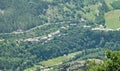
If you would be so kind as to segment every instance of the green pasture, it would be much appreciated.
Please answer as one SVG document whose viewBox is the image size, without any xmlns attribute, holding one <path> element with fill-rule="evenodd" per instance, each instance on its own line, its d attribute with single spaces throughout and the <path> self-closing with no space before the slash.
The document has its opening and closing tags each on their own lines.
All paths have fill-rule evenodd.
<svg viewBox="0 0 120 71">
<path fill-rule="evenodd" d="M 105 22 L 106 28 L 115 29 L 115 30 L 119 28 L 120 28 L 120 10 L 112 10 L 114 11 L 107 12 L 105 15 Z"/>
</svg>

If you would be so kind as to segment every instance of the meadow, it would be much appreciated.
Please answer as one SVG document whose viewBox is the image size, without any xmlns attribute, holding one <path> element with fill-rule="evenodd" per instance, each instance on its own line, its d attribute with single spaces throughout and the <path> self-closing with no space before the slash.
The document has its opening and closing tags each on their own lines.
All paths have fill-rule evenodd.
<svg viewBox="0 0 120 71">
<path fill-rule="evenodd" d="M 111 11 L 106 13 L 105 16 L 105 24 L 106 28 L 115 29 L 115 30 L 120 28 L 120 10 L 113 10 Z"/>
</svg>

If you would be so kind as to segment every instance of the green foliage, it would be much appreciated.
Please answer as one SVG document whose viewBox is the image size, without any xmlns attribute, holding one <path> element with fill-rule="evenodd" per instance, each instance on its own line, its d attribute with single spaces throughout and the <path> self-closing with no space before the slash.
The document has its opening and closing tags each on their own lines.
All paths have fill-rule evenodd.
<svg viewBox="0 0 120 71">
<path fill-rule="evenodd" d="M 33 64 L 42 60 L 44 60 L 55 57 L 61 56 L 66 54 L 66 55 L 72 52 L 73 52 L 96 47 L 101 47 L 105 49 L 119 50 L 118 46 L 120 46 L 120 43 L 118 37 L 120 36 L 119 34 L 120 32 L 118 31 L 111 32 L 113 31 L 106 32 L 98 31 L 93 31 L 89 29 L 85 29 L 78 27 L 80 26 L 74 27 L 75 26 L 70 26 L 68 30 L 66 30 L 62 29 L 60 35 L 62 36 L 58 36 L 56 35 L 51 41 L 47 41 L 46 43 L 46 40 L 35 42 L 22 42 L 24 41 L 19 42 L 11 40 L 5 40 L 0 42 L 1 44 L 0 43 L 1 52 L 0 50 L 1 56 L 1 60 L 5 60 L 0 62 L 2 64 L 0 68 L 3 70 L 7 68 L 9 71 L 9 69 L 14 69 L 18 68 L 20 70 L 21 70 L 28 67 L 33 65 Z M 8 58 L 9 56 L 9 59 L 16 60 L 15 63 L 16 64 L 11 64 L 15 61 L 10 61 L 10 64 L 12 65 L 8 65 Z M 90 50 L 85 52 L 86 54 L 90 52 L 91 53 L 93 52 L 91 51 Z M 7 57 L 7 59 L 4 58 Z M 14 58 L 16 59 L 11 59 Z M 11 66 L 9 67 L 7 66 Z M 7 63 L 4 63 L 5 62 Z M 13 68 L 12 67 L 13 65 Z M 18 67 L 19 65 L 19 68 Z"/>
<path fill-rule="evenodd" d="M 36 63 L 41 61 L 60 56 L 66 55 L 73 52 L 84 50 L 87 50 L 83 53 L 87 54 L 96 52 L 98 50 L 92 51 L 86 49 L 89 49 L 98 47 L 106 49 L 119 50 L 118 46 L 120 46 L 119 37 L 120 31 L 110 31 L 106 32 L 102 31 L 93 31 L 90 29 L 83 28 L 81 25 L 87 24 L 89 25 L 100 24 L 98 25 L 103 24 L 105 23 L 104 18 L 104 13 L 107 9 L 106 4 L 103 0 L 56 0 L 10 0 L 12 1 L 6 0 L 0 0 L 0 50 L 0 70 L 9 71 L 20 71 L 24 70 L 24 69 L 32 66 Z M 55 32 L 55 31 L 59 31 L 61 32 L 57 35 L 48 40 L 49 36 L 49 34 Z M 23 41 L 30 38 L 39 38 L 39 41 Z M 40 40 L 45 36 L 47 39 Z M 88 56 L 82 58 L 86 58 L 92 55 L 88 55 Z M 99 11 L 99 13 L 96 13 L 96 10 Z M 64 29 L 60 27 L 65 27 Z M 12 31 L 17 31 L 17 34 L 16 32 Z M 8 33 L 11 32 L 13 33 Z"/>
<path fill-rule="evenodd" d="M 119 0 L 117 1 L 112 2 L 112 4 L 111 4 L 114 9 L 120 9 L 120 1 Z"/>
<path fill-rule="evenodd" d="M 85 54 L 94 53 L 93 51 L 87 50 L 86 49 L 97 47 L 101 47 L 105 49 L 119 50 L 118 46 L 120 46 L 119 38 L 118 38 L 120 35 L 119 36 L 120 31 L 111 31 L 107 32 L 97 31 L 93 31 L 89 29 L 84 29 L 79 26 L 75 27 L 74 26 L 70 26 L 68 30 L 62 29 L 60 31 L 61 33 L 59 34 L 60 36 L 55 35 L 53 39 L 49 41 L 45 40 L 36 42 L 32 42 L 26 41 L 27 42 L 22 41 L 18 42 L 14 37 L 14 39 L 9 37 L 9 40 L 6 39 L 0 42 L 1 44 L 0 43 L 1 52 L 0 50 L 1 56 L 1 63 L 0 61 L 1 67 L 0 67 L 2 70 L 6 69 L 11 70 L 11 69 L 13 70 L 17 68 L 19 69 L 17 70 L 21 70 L 28 67 L 33 65 L 33 64 L 42 60 L 44 60 L 55 57 L 61 56 L 66 54 L 66 55 L 72 52 L 83 50 L 85 49 L 86 50 Z M 12 61 L 10 61 L 10 65 L 8 65 L 8 59 L 12 59 Z M 14 34 L 9 34 L 10 36 Z M 1 36 L 1 38 L 3 37 L 5 36 Z M 7 59 L 5 58 L 6 56 L 7 58 Z M 15 64 L 12 63 L 15 62 Z M 17 61 L 14 61 L 15 60 Z M 9 66 L 11 67 L 8 67 Z"/>
<path fill-rule="evenodd" d="M 106 67 L 106 71 L 119 71 L 120 69 L 120 51 L 116 51 L 112 52 L 111 51 L 107 51 L 106 54 L 109 60 L 107 61 L 106 65 L 105 69 Z"/>
<path fill-rule="evenodd" d="M 81 23 L 81 18 L 87 21 L 89 21 L 93 22 L 92 26 L 93 24 L 94 26 L 95 18 L 97 18 L 96 14 L 97 9 L 99 12 L 98 8 L 100 8 L 102 11 L 107 10 L 106 4 L 105 4 L 104 0 L 98 1 L 100 0 L 79 0 L 81 1 L 76 0 L 72 1 L 73 0 L 58 0 L 60 1 L 54 0 L 49 1 L 43 0 L 36 0 L 38 1 L 30 0 L 11 0 L 13 1 L 6 0 L 2 1 L 2 0 L 0 2 L 0 33 L 7 33 L 20 30 L 24 31 L 40 25 L 47 23 L 59 23 L 63 22 L 76 23 Z M 104 22 L 100 20 L 100 22 L 104 23 Z M 1 13 L 1 11 L 3 12 L 5 13 Z M 99 14 L 102 16 L 104 15 Z M 102 4 L 102 6 L 99 5 Z"/>
<path fill-rule="evenodd" d="M 102 64 L 98 64 L 93 61 L 92 60 L 89 64 L 87 61 L 88 65 L 87 67 L 89 68 L 86 70 L 91 71 L 119 71 L 120 69 L 120 51 L 112 51 L 114 52 L 107 50 L 109 51 L 106 51 L 107 60 L 105 60 Z"/>
</svg>

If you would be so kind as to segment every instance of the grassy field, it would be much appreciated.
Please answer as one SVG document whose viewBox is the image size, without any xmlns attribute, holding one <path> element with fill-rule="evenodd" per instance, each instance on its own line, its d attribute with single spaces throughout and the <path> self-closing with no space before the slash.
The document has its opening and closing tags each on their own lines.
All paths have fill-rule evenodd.
<svg viewBox="0 0 120 71">
<path fill-rule="evenodd" d="M 77 52 L 66 55 L 55 58 L 47 60 L 48 61 L 43 61 L 38 64 L 40 64 L 44 66 L 52 66 L 60 64 L 64 61 L 74 57 L 75 55 L 81 52 L 80 50 L 79 52 Z"/>
<path fill-rule="evenodd" d="M 115 10 L 111 11 L 105 14 L 105 18 L 106 24 L 105 24 L 107 28 L 116 29 L 120 28 L 120 10 Z"/>
<path fill-rule="evenodd" d="M 67 55 L 62 56 L 55 58 L 44 61 L 42 61 L 30 68 L 23 70 L 26 71 L 35 71 L 38 67 L 39 69 L 40 65 L 44 67 L 55 66 L 60 64 L 64 61 L 69 60 L 69 59 L 74 57 L 76 55 L 83 52 L 79 51 L 77 52 L 71 53 Z"/>
</svg>

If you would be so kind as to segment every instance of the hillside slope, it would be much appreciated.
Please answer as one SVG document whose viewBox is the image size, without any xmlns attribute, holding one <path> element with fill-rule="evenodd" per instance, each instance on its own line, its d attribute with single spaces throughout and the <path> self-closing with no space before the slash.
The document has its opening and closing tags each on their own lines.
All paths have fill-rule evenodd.
<svg viewBox="0 0 120 71">
<path fill-rule="evenodd" d="M 6 33 L 10 32 L 17 31 L 21 30 L 24 31 L 37 26 L 47 23 L 58 23 L 63 22 L 76 23 L 85 22 L 86 24 L 90 24 L 94 25 L 94 23 L 99 24 L 104 24 L 104 19 L 102 19 L 104 11 L 107 10 L 107 7 L 104 1 L 105 0 L 99 0 L 101 1 L 95 0 L 79 0 L 81 1 L 75 0 L 58 0 L 36 0 L 38 1 L 32 0 L 13 0 L 11 1 L 7 0 L 3 0 L 5 1 L 0 0 L 0 33 Z M 100 19 L 101 18 L 100 22 L 98 19 Z"/>
<path fill-rule="evenodd" d="M 40 67 L 39 66 L 43 65 L 47 65 L 44 63 L 51 61 L 55 61 L 57 66 L 52 67 L 56 69 L 59 65 L 60 64 L 66 62 L 71 63 L 71 61 L 79 60 L 85 60 L 90 58 L 94 58 L 103 59 L 101 58 L 105 56 L 104 52 L 106 49 L 115 50 L 120 50 L 120 38 L 119 40 L 120 35 L 120 31 L 118 30 L 109 30 L 109 28 L 104 28 L 106 27 L 106 23 L 111 24 L 107 21 L 109 21 L 108 17 L 104 17 L 107 13 L 118 10 L 119 8 L 119 3 L 116 7 L 116 1 L 111 4 L 106 2 L 105 0 L 10 0 L 12 1 L 6 0 L 0 0 L 0 70 L 7 71 L 19 71 L 28 70 L 37 65 L 37 66 L 38 67 L 34 69 L 40 71 Z M 72 56 L 74 57 L 72 58 L 71 57 L 65 58 L 70 55 L 72 54 L 70 53 L 76 53 L 78 52 L 82 52 Z M 118 17 L 118 15 L 111 14 L 113 16 L 110 20 L 114 18 Z M 57 57 L 61 59 L 57 61 L 56 62 Z"/>
</svg>

